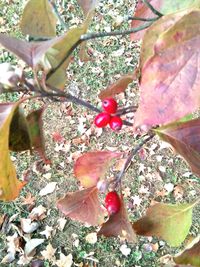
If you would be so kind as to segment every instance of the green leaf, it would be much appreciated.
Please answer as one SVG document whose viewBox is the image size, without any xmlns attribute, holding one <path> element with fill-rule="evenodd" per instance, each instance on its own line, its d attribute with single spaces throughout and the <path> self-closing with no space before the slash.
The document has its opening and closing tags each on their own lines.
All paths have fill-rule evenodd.
<svg viewBox="0 0 200 267">
<path fill-rule="evenodd" d="M 29 0 L 24 9 L 21 22 L 21 29 L 23 33 L 34 37 L 51 37 L 56 36 L 56 24 L 57 20 L 50 4 L 48 0 Z"/>
<path fill-rule="evenodd" d="M 28 127 L 27 121 L 22 108 L 18 107 L 17 107 L 13 115 L 13 117 L 10 125 L 9 142 L 9 149 L 13 151 L 18 152 L 26 150 L 31 150 L 32 148 L 31 139 Z"/>
<path fill-rule="evenodd" d="M 45 146 L 43 132 L 43 125 L 42 116 L 44 109 L 44 107 L 37 110 L 32 111 L 29 115 L 28 113 L 27 120 L 29 129 L 31 140 L 32 145 L 34 150 L 38 151 L 38 152 L 43 159 L 44 161 L 48 161 L 45 154 Z"/>
<path fill-rule="evenodd" d="M 136 233 L 136 234 L 146 236 L 155 236 L 161 238 L 165 240 L 172 246 L 180 246 L 185 239 L 189 232 L 192 222 L 192 211 L 193 207 L 197 204 L 197 202 L 189 204 L 176 204 L 176 205 L 160 203 L 156 204 L 148 209 L 146 215 L 137 221 L 133 223 L 133 227 Z"/>
<path fill-rule="evenodd" d="M 0 104 L 0 149 L 1 153 L 0 168 L 0 200 L 6 201 L 10 201 L 15 199 L 18 196 L 21 189 L 25 184 L 25 182 L 22 182 L 17 179 L 15 168 L 10 158 L 9 149 L 9 135 L 11 122 L 15 112 L 20 102 L 16 102 L 18 103 L 4 103 Z"/>
<path fill-rule="evenodd" d="M 200 236 L 199 236 L 195 238 L 184 250 L 174 257 L 174 259 L 175 263 L 180 264 L 186 264 L 188 267 L 188 263 L 189 264 L 193 266 L 200 267 Z"/>
</svg>

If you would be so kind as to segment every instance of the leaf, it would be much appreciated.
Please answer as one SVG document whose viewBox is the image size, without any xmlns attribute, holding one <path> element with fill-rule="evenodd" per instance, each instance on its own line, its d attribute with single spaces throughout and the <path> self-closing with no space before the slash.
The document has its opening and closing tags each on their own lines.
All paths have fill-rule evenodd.
<svg viewBox="0 0 200 267">
<path fill-rule="evenodd" d="M 35 150 L 38 151 L 41 156 L 44 160 L 48 160 L 46 158 L 45 152 L 45 148 L 43 132 L 43 125 L 42 116 L 44 109 L 44 107 L 41 108 L 33 111 L 29 114 L 27 116 L 27 120 L 30 134 L 31 138 L 32 145 Z"/>
<path fill-rule="evenodd" d="M 173 14 L 167 15 L 162 17 L 158 20 L 153 23 L 146 31 L 143 38 L 141 50 L 140 61 L 140 68 L 142 69 L 147 61 L 155 54 L 154 45 L 158 39 L 160 35 L 161 35 L 168 29 L 172 26 L 184 15 L 188 13 L 188 11 L 184 11 Z"/>
<path fill-rule="evenodd" d="M 154 46 L 155 51 L 155 55 L 151 57 L 142 69 L 142 76 L 140 88 L 141 94 L 139 107 L 135 115 L 135 121 L 134 125 L 135 129 L 139 128 L 143 125 L 145 125 L 147 129 L 155 125 L 165 124 L 169 122 L 177 120 L 194 111 L 199 108 L 200 103 L 199 92 L 200 79 L 198 73 L 199 70 L 198 65 L 199 50 L 200 36 L 199 27 L 200 11 L 192 11 L 185 15 L 159 37 Z"/>
<path fill-rule="evenodd" d="M 128 74 L 123 76 L 118 80 L 109 86 L 104 90 L 101 91 L 99 95 L 99 98 L 102 100 L 108 97 L 112 97 L 116 95 L 117 94 L 124 92 L 128 86 L 134 79 L 137 74 L 136 75 L 132 74 Z"/>
<path fill-rule="evenodd" d="M 171 144 L 176 151 L 185 159 L 191 168 L 192 172 L 196 174 L 196 175 L 200 177 L 200 123 L 200 119 L 195 119 L 185 122 L 181 122 L 181 121 L 169 124 L 165 126 L 156 129 L 155 131 L 159 136 L 161 139 Z"/>
<path fill-rule="evenodd" d="M 1 153 L 0 168 L 0 200 L 6 201 L 10 201 L 15 199 L 18 195 L 21 189 L 25 184 L 25 182 L 22 182 L 17 179 L 15 168 L 10 158 L 9 151 L 9 137 L 10 125 L 14 114 L 19 104 L 19 102 L 15 103 L 4 103 L 0 104 L 0 149 Z"/>
<path fill-rule="evenodd" d="M 104 214 L 101 207 L 98 197 L 97 191 L 98 193 L 98 191 L 96 187 L 91 187 L 83 190 L 70 193 L 67 193 L 65 197 L 59 200 L 58 201 L 57 205 L 58 209 L 62 212 L 68 217 L 69 217 L 74 220 L 78 220 L 78 221 L 92 225 L 98 225 L 102 223 L 104 219 Z"/>
<path fill-rule="evenodd" d="M 81 183 L 81 185 L 87 188 L 91 187 L 96 185 L 100 178 L 101 179 L 102 179 L 112 163 L 114 159 L 120 158 L 121 154 L 121 153 L 112 152 L 106 151 L 98 151 L 96 152 L 89 152 L 84 154 L 77 159 L 74 166 L 74 174 Z"/>
<path fill-rule="evenodd" d="M 198 0 L 190 0 L 192 1 L 185 0 L 179 1 L 181 0 L 148 0 L 149 3 L 157 10 L 161 13 L 165 15 L 166 15 L 181 11 L 185 9 L 194 8 L 199 8 L 200 6 L 200 1 Z M 146 18 L 146 19 L 155 18 L 156 16 L 146 4 L 141 0 L 139 0 L 135 10 L 134 15 L 135 17 Z M 131 41 L 135 41 L 142 38 L 146 30 L 143 30 L 136 33 L 132 33 L 131 36 Z M 145 22 L 136 20 L 132 20 L 131 25 L 132 28 L 138 27 L 142 26 Z"/>
<path fill-rule="evenodd" d="M 40 196 L 44 196 L 53 192 L 54 192 L 54 191 L 56 188 L 57 182 L 52 182 L 48 183 L 45 187 L 40 190 L 39 194 Z"/>
<path fill-rule="evenodd" d="M 132 227 L 132 225 L 129 220 L 128 217 L 126 209 L 124 205 L 123 197 L 121 195 L 121 207 L 119 212 L 110 216 L 108 220 L 104 223 L 103 224 L 98 233 L 98 235 L 103 235 L 107 237 L 116 237 L 120 236 L 122 238 L 127 240 L 131 242 L 135 242 L 136 240 L 136 236 Z"/>
<path fill-rule="evenodd" d="M 64 89 L 64 88 L 66 81 L 66 69 L 68 66 L 71 60 L 71 59 L 70 55 L 66 60 L 65 58 L 68 53 L 73 48 L 75 44 L 79 42 L 81 35 L 85 34 L 88 26 L 87 19 L 84 24 L 80 27 L 73 28 L 69 30 L 62 36 L 59 39 L 54 45 L 52 45 L 50 49 L 46 52 L 44 57 L 42 61 L 43 66 L 45 66 L 45 69 L 49 70 L 57 68 L 60 64 L 60 63 L 64 62 L 63 63 L 51 76 L 47 75 L 47 79 L 46 83 L 51 86 L 53 86 L 60 89 Z"/>
<path fill-rule="evenodd" d="M 60 259 L 56 261 L 56 266 L 61 267 L 71 267 L 73 263 L 73 258 L 72 254 L 70 254 L 66 256 L 62 253 L 60 253 Z"/>
<path fill-rule="evenodd" d="M 186 237 L 189 232 L 192 222 L 192 208 L 198 203 L 184 204 L 178 204 L 174 205 L 170 204 L 158 203 L 148 209 L 146 215 L 137 221 L 133 223 L 133 228 L 138 235 L 149 236 L 155 236 L 163 239 L 167 241 L 170 245 L 175 247 L 180 245 L 184 241 Z"/>
<path fill-rule="evenodd" d="M 77 0 L 78 3 L 81 7 L 85 15 L 86 15 L 90 12 L 95 9 L 99 1 L 97 0 Z"/>
<path fill-rule="evenodd" d="M 23 111 L 24 110 L 19 107 L 17 107 L 13 115 L 13 117 L 10 125 L 9 142 L 9 149 L 16 152 L 19 152 L 32 149 L 31 139 L 30 135 L 26 118 Z"/>
<path fill-rule="evenodd" d="M 32 233 L 38 229 L 39 225 L 37 222 L 32 222 L 31 219 L 21 218 L 20 221 L 21 227 L 24 233 L 28 233 L 28 234 Z"/>
<path fill-rule="evenodd" d="M 48 0 L 29 0 L 25 7 L 23 12 L 20 26 L 23 33 L 31 36 L 38 37 L 51 37 L 56 36 L 56 24 L 57 20 L 55 15 L 53 11 L 52 12 L 52 7 Z"/>
<path fill-rule="evenodd" d="M 6 48 L 8 50 L 13 53 L 21 59 L 32 68 L 35 68 L 40 61 L 42 57 L 48 49 L 52 46 L 58 41 L 59 41 L 61 37 L 57 37 L 52 39 L 52 40 L 40 42 L 29 42 L 25 41 L 12 37 L 8 36 L 4 34 L 0 33 L 0 44 Z"/>
<path fill-rule="evenodd" d="M 200 238 L 199 236 L 193 240 L 186 248 L 185 250 L 180 253 L 176 256 L 174 258 L 175 263 L 180 264 L 184 264 L 186 265 L 191 264 L 193 266 L 200 267 Z"/>
<path fill-rule="evenodd" d="M 34 249 L 45 241 L 44 239 L 40 239 L 34 238 L 36 239 L 30 239 L 26 244 L 24 250 L 26 256 L 29 256 L 33 253 Z"/>
</svg>

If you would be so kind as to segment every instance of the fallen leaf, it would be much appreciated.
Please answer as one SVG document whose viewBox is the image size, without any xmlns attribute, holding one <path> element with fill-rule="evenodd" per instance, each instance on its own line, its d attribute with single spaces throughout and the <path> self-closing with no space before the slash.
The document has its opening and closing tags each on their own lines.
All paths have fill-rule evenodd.
<svg viewBox="0 0 200 267">
<path fill-rule="evenodd" d="M 32 222 L 32 220 L 30 219 L 21 218 L 20 221 L 21 227 L 23 231 L 23 232 L 28 234 L 32 233 L 38 229 L 39 225 L 37 222 Z"/>
<path fill-rule="evenodd" d="M 119 248 L 122 254 L 127 257 L 131 252 L 131 249 L 126 246 L 128 245 L 124 244 L 119 247 L 121 248 Z"/>
<path fill-rule="evenodd" d="M 48 183 L 44 188 L 40 190 L 39 194 L 40 196 L 44 196 L 48 194 L 51 194 L 56 188 L 57 182 L 50 182 L 52 183 Z"/>
<path fill-rule="evenodd" d="M 51 237 L 52 233 L 52 232 L 54 229 L 54 228 L 47 225 L 45 226 L 45 230 L 39 233 L 42 235 L 45 235 L 46 239 L 49 239 Z"/>
<path fill-rule="evenodd" d="M 24 251 L 25 255 L 29 257 L 30 256 L 34 255 L 35 253 L 35 248 L 37 247 L 45 241 L 44 239 L 38 239 L 34 238 L 36 239 L 31 239 L 28 241 L 27 242 L 25 245 Z"/>
<path fill-rule="evenodd" d="M 50 243 L 49 243 L 46 248 L 46 250 L 41 251 L 41 253 L 45 260 L 49 260 L 51 262 L 55 262 L 55 253 L 57 249 L 54 249 Z"/>
<path fill-rule="evenodd" d="M 91 244 L 95 244 L 97 241 L 97 233 L 95 232 L 91 233 L 90 233 L 85 237 L 86 241 L 87 242 Z"/>
<path fill-rule="evenodd" d="M 73 263 L 73 258 L 72 254 L 70 254 L 66 256 L 62 253 L 60 253 L 60 259 L 55 262 L 58 267 L 71 267 Z"/>
</svg>

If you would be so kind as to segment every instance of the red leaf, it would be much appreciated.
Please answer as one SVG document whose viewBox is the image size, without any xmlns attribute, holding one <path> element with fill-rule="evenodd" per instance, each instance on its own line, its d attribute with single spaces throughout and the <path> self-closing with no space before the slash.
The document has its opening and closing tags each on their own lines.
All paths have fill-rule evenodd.
<svg viewBox="0 0 200 267">
<path fill-rule="evenodd" d="M 162 127 L 156 129 L 155 132 L 159 135 L 161 139 L 171 144 L 176 151 L 185 159 L 190 166 L 192 170 L 196 175 L 200 177 L 200 119 L 196 119 L 185 122 L 178 122 L 172 123 Z"/>
<path fill-rule="evenodd" d="M 104 90 L 103 89 L 99 95 L 99 98 L 102 100 L 108 97 L 112 97 L 116 95 L 117 94 L 121 93 L 125 91 L 129 84 L 130 83 L 137 77 L 138 71 L 137 69 L 134 73 L 135 74 L 130 74 L 122 76 L 121 78 L 109 86 Z"/>
<path fill-rule="evenodd" d="M 136 236 L 132 227 L 132 225 L 129 220 L 128 217 L 126 209 L 124 205 L 123 196 L 121 196 L 121 207 L 118 213 L 111 215 L 108 220 L 104 223 L 98 233 L 98 235 L 103 235 L 107 237 L 111 237 L 113 236 L 117 237 L 119 236 L 131 242 L 135 242 L 136 240 Z"/>
<path fill-rule="evenodd" d="M 96 185 L 99 179 L 103 178 L 106 172 L 109 168 L 113 161 L 115 159 L 119 158 L 121 155 L 121 153 L 112 152 L 104 151 L 99 151 L 95 152 L 90 152 L 86 153 L 77 159 L 74 166 L 74 173 L 77 178 L 81 183 L 82 186 L 87 187 L 85 188 L 91 187 Z"/>
<path fill-rule="evenodd" d="M 147 7 L 142 0 L 139 0 L 136 7 L 136 11 L 134 12 L 134 16 L 136 17 L 147 18 L 145 19 L 155 18 L 156 16 L 151 10 L 151 9 Z M 133 33 L 131 35 L 131 40 L 134 41 L 135 41 L 142 38 L 143 37 L 146 30 L 146 29 L 135 33 Z M 153 5 L 154 8 L 159 11 L 162 4 L 163 0 L 149 0 L 148 2 L 152 5 Z M 145 22 L 144 21 L 132 20 L 131 24 L 131 28 L 134 28 L 142 26 Z"/>
<path fill-rule="evenodd" d="M 185 9 L 194 8 L 199 8 L 200 6 L 200 5 L 199 1 L 193 0 L 187 1 L 189 0 L 181 0 L 183 1 L 177 0 L 173 0 L 173 4 L 172 5 L 172 0 L 148 0 L 149 3 L 157 10 L 162 14 L 164 15 L 173 14 L 177 12 Z M 141 0 L 139 0 L 135 10 L 134 15 L 136 17 L 144 18 L 148 19 L 157 17 L 145 3 Z M 134 41 L 143 38 L 146 29 L 141 31 L 134 33 L 131 34 L 131 40 Z M 131 28 L 140 27 L 145 23 L 147 22 L 136 20 L 132 20 L 131 24 Z"/>
<path fill-rule="evenodd" d="M 200 103 L 199 93 L 200 79 L 198 63 L 200 39 L 199 34 L 199 29 L 200 11 L 191 11 L 190 13 L 185 15 L 159 37 L 155 44 L 155 55 L 148 60 L 142 70 L 142 77 L 140 89 L 141 91 L 140 104 L 135 116 L 135 122 L 134 127 L 138 128 L 145 124 L 147 130 L 148 129 L 155 125 L 163 124 L 180 119 L 186 115 L 193 112 L 199 107 Z"/>
<path fill-rule="evenodd" d="M 92 187 L 79 191 L 68 193 L 67 193 L 65 197 L 59 200 L 58 201 L 57 205 L 58 209 L 64 213 L 67 216 L 74 220 L 77 220 L 81 222 L 90 224 L 91 225 L 98 225 L 102 223 L 104 219 L 104 213 L 102 209 L 99 201 L 97 192 L 98 192 L 97 188 L 95 187 Z"/>
</svg>

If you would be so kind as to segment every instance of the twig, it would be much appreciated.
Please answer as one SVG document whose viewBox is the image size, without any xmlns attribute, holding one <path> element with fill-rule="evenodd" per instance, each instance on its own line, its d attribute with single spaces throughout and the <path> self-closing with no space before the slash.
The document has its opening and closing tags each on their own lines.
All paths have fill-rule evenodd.
<svg viewBox="0 0 200 267">
<path fill-rule="evenodd" d="M 143 24 L 142 26 L 136 28 L 132 28 L 128 30 L 122 31 L 103 32 L 97 33 L 91 33 L 85 34 L 81 36 L 81 40 L 84 41 L 90 40 L 98 38 L 108 37 L 121 35 L 124 36 L 132 33 L 136 33 L 137 32 L 145 29 L 152 25 L 153 21 L 151 21 L 151 22 Z"/>
<path fill-rule="evenodd" d="M 64 58 L 60 61 L 56 67 L 52 68 L 48 74 L 47 75 L 47 79 L 49 79 L 62 65 L 68 58 L 71 54 L 78 46 L 80 44 L 84 41 L 90 40 L 98 38 L 102 38 L 105 37 L 122 35 L 122 36 L 137 32 L 145 29 L 152 25 L 153 21 L 151 22 L 149 22 L 139 27 L 130 29 L 125 31 L 120 31 L 106 32 L 94 33 L 90 33 L 82 35 L 78 41 L 74 43 L 74 44 L 66 54 Z"/>
<path fill-rule="evenodd" d="M 153 13 L 159 17 L 162 17 L 164 15 L 161 13 L 152 6 L 147 0 L 143 0 L 144 4 L 149 8 L 150 8 Z"/>
<path fill-rule="evenodd" d="M 144 18 L 132 16 L 128 16 L 127 19 L 130 20 L 143 21 L 150 22 L 154 21 L 153 22 L 159 19 L 160 17 L 159 16 L 152 18 Z"/>
<path fill-rule="evenodd" d="M 54 1 L 49 0 L 49 1 L 53 8 L 53 10 L 57 17 L 60 23 L 65 30 L 67 29 L 67 26 L 62 18 L 59 13 L 55 3 L 54 2 Z"/>
<path fill-rule="evenodd" d="M 155 135 L 156 134 L 151 133 L 149 137 L 145 139 L 134 148 L 131 151 L 122 169 L 116 177 L 115 182 L 116 185 L 119 184 L 124 174 L 129 166 L 130 163 L 133 157 L 143 146 L 145 144 L 152 139 Z"/>
<path fill-rule="evenodd" d="M 124 108 L 118 109 L 118 111 L 116 113 L 117 116 L 120 116 L 125 114 L 132 113 L 136 111 L 138 107 L 136 106 L 129 106 Z"/>
</svg>

